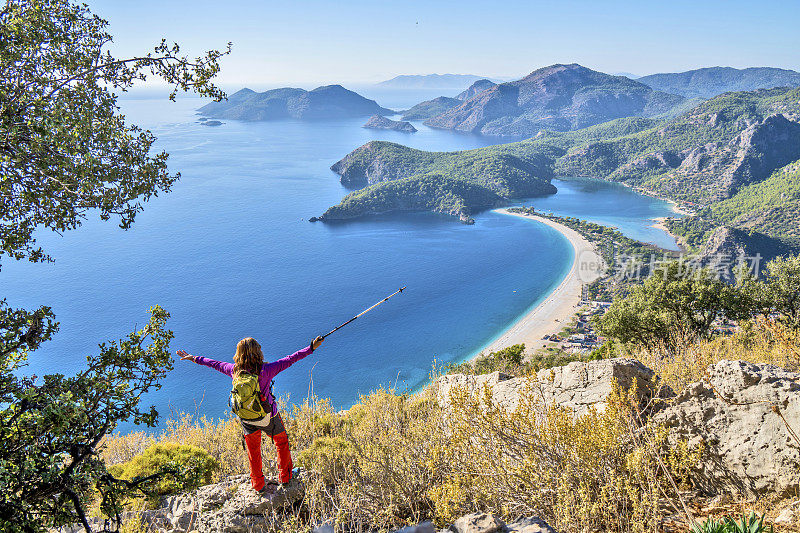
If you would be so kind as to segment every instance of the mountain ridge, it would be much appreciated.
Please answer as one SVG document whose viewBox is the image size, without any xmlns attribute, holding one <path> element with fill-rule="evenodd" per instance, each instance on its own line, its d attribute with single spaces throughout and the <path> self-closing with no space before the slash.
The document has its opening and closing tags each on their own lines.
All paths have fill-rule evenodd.
<svg viewBox="0 0 800 533">
<path fill-rule="evenodd" d="M 439 89 L 462 89 L 481 79 L 485 79 L 487 77 L 470 74 L 427 74 L 425 75 L 398 75 L 393 78 L 374 84 L 379 87 L 403 89 L 414 88 Z"/>
<path fill-rule="evenodd" d="M 536 70 L 520 80 L 500 84 L 480 92 L 460 105 L 427 120 L 426 125 L 443 129 L 502 136 L 532 136 L 542 130 L 565 131 L 578 129 L 625 116 L 654 116 L 664 113 L 684 101 L 684 97 L 656 91 L 646 85 L 622 76 L 613 76 L 589 69 L 577 64 L 556 64 Z"/>
<path fill-rule="evenodd" d="M 466 101 L 486 90 L 498 85 L 496 83 L 488 79 L 482 79 L 476 81 L 466 89 L 455 97 L 457 100 Z"/>
<path fill-rule="evenodd" d="M 403 120 L 424 120 L 440 114 L 448 110 L 461 104 L 461 100 L 444 96 L 441 96 L 436 98 L 418 103 L 411 108 L 401 112 Z"/>
<path fill-rule="evenodd" d="M 637 78 L 638 81 L 658 90 L 683 96 L 689 98 L 697 97 L 704 98 L 711 98 L 727 92 L 738 91 L 748 91 L 786 86 L 800 86 L 800 72 L 772 67 L 751 67 L 743 69 L 716 66 L 673 73 L 658 73 Z"/>
</svg>

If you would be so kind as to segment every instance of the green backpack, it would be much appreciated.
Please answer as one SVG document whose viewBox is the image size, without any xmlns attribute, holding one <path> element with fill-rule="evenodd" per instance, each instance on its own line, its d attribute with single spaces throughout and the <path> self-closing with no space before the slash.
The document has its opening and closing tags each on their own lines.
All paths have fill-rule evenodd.
<svg viewBox="0 0 800 533">
<path fill-rule="evenodd" d="M 230 396 L 229 403 L 232 412 L 240 418 L 246 421 L 258 421 L 269 415 L 260 400 L 260 389 L 258 376 L 250 373 L 241 372 L 234 378 Z"/>
</svg>

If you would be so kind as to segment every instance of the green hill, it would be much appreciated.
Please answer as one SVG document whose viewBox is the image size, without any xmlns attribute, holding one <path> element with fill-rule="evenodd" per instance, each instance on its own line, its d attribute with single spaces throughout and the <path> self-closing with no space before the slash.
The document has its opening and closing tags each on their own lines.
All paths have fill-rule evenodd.
<svg viewBox="0 0 800 533">
<path fill-rule="evenodd" d="M 789 241 L 795 245 L 800 245 L 800 161 L 796 161 L 776 171 L 764 181 L 746 186 L 729 199 L 710 205 L 707 213 L 712 219 L 750 230 L 756 230 L 769 236 Z"/>
<path fill-rule="evenodd" d="M 751 92 L 728 93 L 708 101 L 680 116 L 643 131 L 574 145 L 555 165 L 556 175 L 597 177 L 618 181 L 700 206 L 729 198 L 741 187 L 767 178 L 772 171 L 800 158 L 800 125 L 797 121 L 800 110 L 800 89 L 773 89 Z"/>
<path fill-rule="evenodd" d="M 327 210 L 320 218 L 324 220 L 344 219 L 399 210 L 425 210 L 449 214 L 468 222 L 471 215 L 480 210 L 504 204 L 510 199 L 555 193 L 556 189 L 550 182 L 552 162 L 562 151 L 556 148 L 544 146 L 539 150 L 517 155 L 501 148 L 488 152 L 482 149 L 459 152 L 427 152 L 388 142 L 372 141 L 349 154 L 330 168 L 340 175 L 342 183 L 350 188 L 365 187 L 346 196 L 341 203 Z"/>
</svg>

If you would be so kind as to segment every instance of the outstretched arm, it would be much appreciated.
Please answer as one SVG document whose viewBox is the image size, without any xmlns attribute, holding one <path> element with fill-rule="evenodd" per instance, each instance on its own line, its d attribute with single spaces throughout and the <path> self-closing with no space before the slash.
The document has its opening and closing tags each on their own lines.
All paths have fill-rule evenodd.
<svg viewBox="0 0 800 533">
<path fill-rule="evenodd" d="M 296 362 L 304 358 L 309 355 L 325 340 L 319 336 L 314 339 L 310 345 L 292 354 L 278 360 L 269 364 L 271 370 L 276 374 L 286 369 Z"/>
<path fill-rule="evenodd" d="M 212 368 L 228 376 L 232 376 L 234 367 L 233 363 L 217 361 L 212 359 L 200 356 L 194 356 L 183 350 L 179 350 L 175 353 L 180 356 L 181 360 L 190 360 L 198 364 Z"/>
</svg>

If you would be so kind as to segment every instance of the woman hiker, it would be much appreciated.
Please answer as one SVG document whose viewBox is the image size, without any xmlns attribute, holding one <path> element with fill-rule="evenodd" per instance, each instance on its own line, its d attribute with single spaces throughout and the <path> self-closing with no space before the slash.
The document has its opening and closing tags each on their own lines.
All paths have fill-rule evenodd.
<svg viewBox="0 0 800 533">
<path fill-rule="evenodd" d="M 245 435 L 245 440 L 250 468 L 252 488 L 261 493 L 267 488 L 262 470 L 261 437 L 262 430 L 272 438 L 277 450 L 280 483 L 284 486 L 291 481 L 293 467 L 287 435 L 271 389 L 272 380 L 279 373 L 310 354 L 323 342 L 323 337 L 316 337 L 309 346 L 274 362 L 264 363 L 261 345 L 253 338 L 242 339 L 237 345 L 233 363 L 218 361 L 204 357 L 191 355 L 182 349 L 175 352 L 184 360 L 191 360 L 198 364 L 210 367 L 231 377 L 234 384 L 231 396 L 232 409 L 239 416 Z"/>
</svg>

